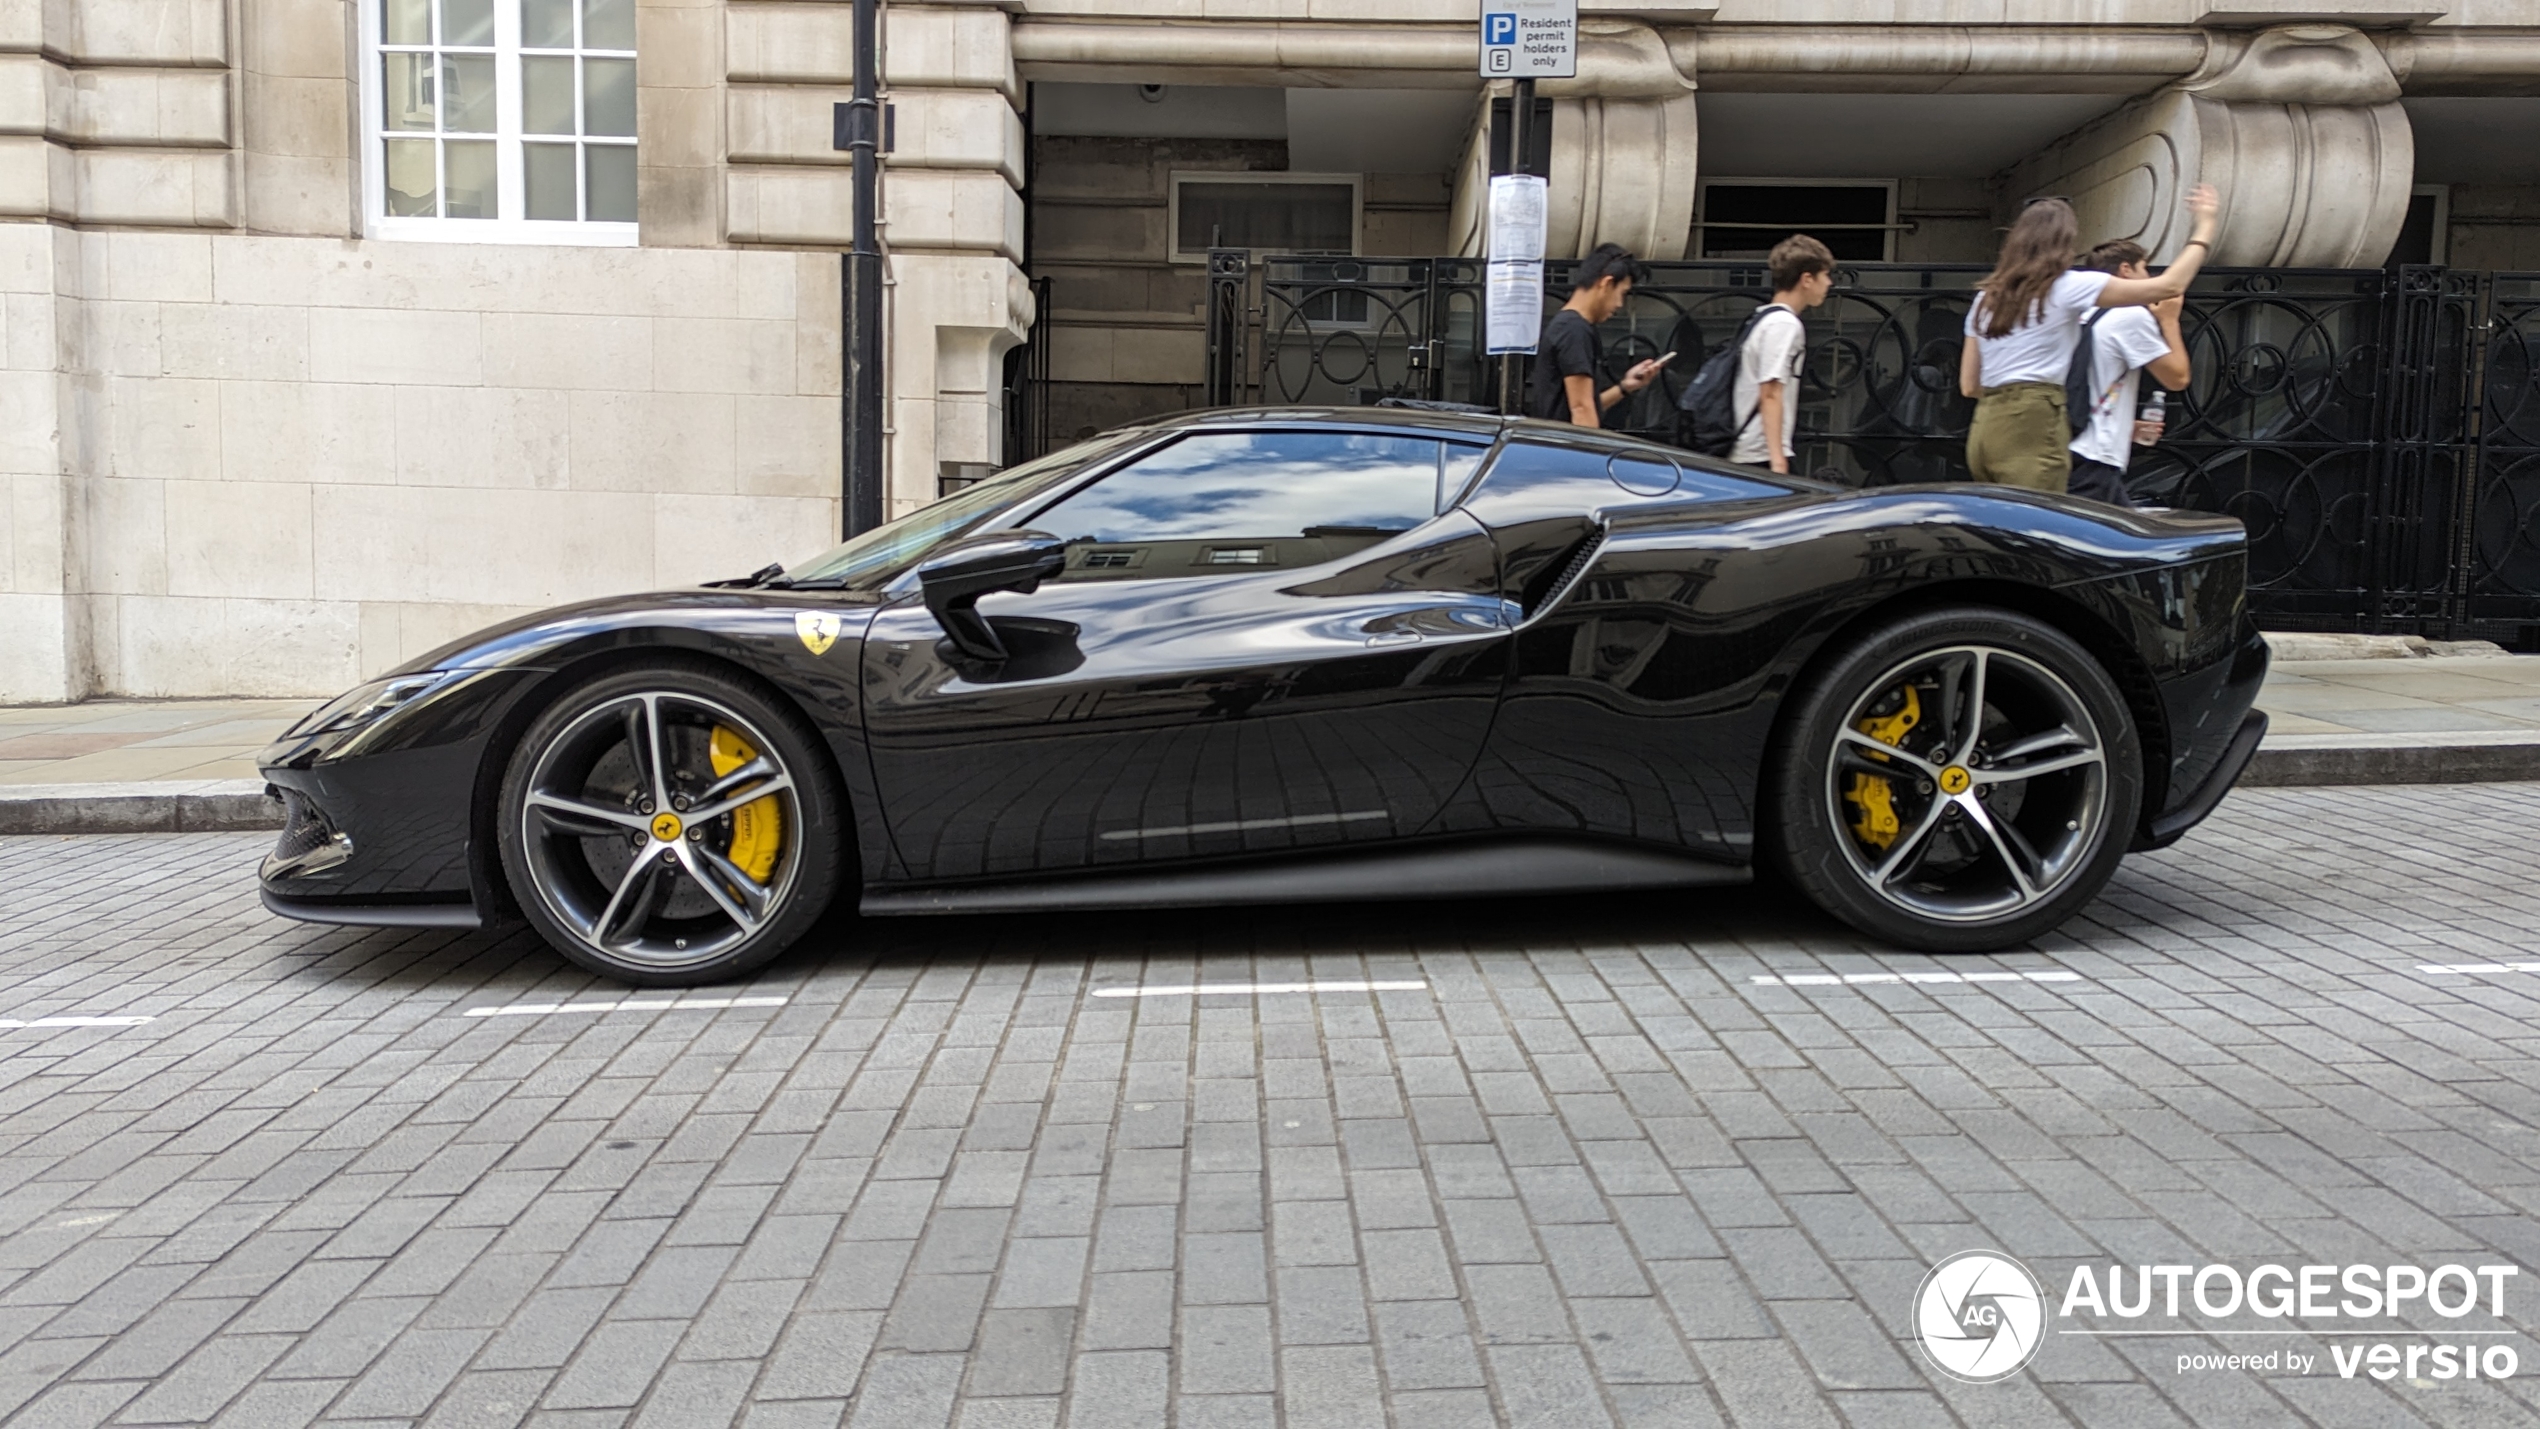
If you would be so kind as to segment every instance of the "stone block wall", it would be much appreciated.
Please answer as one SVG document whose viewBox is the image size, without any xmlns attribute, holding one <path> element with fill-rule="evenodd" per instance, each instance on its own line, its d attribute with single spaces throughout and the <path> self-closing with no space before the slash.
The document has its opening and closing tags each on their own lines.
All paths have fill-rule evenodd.
<svg viewBox="0 0 2540 1429">
<path fill-rule="evenodd" d="M 2455 184 L 2450 194 L 2449 264 L 2459 268 L 2527 272 L 2540 271 L 2540 185 Z"/>
<path fill-rule="evenodd" d="M 709 249 L 571 249 L 60 230 L 0 225 L 10 280 L 32 290 L 22 342 L 19 293 L 8 298 L 8 360 L 59 374 L 0 389 L 39 423 L 49 394 L 61 439 L 0 448 L 12 469 L 58 460 L 57 478 L 11 476 L 12 507 L 63 502 L 72 538 L 57 572 L 41 550 L 12 550 L 12 586 L 68 581 L 87 651 L 69 673 L 85 691 L 128 695 L 327 694 L 493 620 L 579 597 L 692 583 L 814 554 L 835 540 L 839 459 L 835 257 Z"/>
</svg>

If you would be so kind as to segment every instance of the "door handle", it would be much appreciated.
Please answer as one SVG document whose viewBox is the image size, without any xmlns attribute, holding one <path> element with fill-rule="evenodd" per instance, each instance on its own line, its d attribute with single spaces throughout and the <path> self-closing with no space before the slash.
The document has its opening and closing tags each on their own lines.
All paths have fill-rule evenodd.
<svg viewBox="0 0 2540 1429">
<path fill-rule="evenodd" d="M 1417 631 L 1402 630 L 1371 635 L 1364 640 L 1366 647 L 1373 648 L 1413 644 L 1422 642 L 1423 636 Z"/>
</svg>

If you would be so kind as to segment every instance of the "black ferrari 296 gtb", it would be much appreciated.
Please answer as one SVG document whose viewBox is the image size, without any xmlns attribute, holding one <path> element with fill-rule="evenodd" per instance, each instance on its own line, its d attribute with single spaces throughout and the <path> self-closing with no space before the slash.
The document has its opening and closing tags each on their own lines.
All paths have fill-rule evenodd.
<svg viewBox="0 0 2540 1429">
<path fill-rule="evenodd" d="M 587 602 L 505 624 L 426 656 L 317 710 L 260 757 L 289 822 L 260 876 L 269 908 L 316 922 L 463 927 L 517 915 L 589 970 L 658 986 L 729 978 L 777 956 L 842 895 L 867 915 L 1694 888 L 1745 881 L 1763 857 L 1827 912 L 1894 946 L 1936 952 L 2000 949 L 2051 930 L 2099 891 L 2125 852 L 2169 844 L 2211 812 L 2251 757 L 2265 723 L 2251 708 L 2268 656 L 2245 604 L 2245 536 L 2238 523 L 1965 484 L 1846 489 L 1724 466 L 1640 442 L 1543 422 L 1381 409 L 1255 409 L 1192 414 L 1125 428 L 1011 469 L 802 564 L 708 587 Z"/>
</svg>

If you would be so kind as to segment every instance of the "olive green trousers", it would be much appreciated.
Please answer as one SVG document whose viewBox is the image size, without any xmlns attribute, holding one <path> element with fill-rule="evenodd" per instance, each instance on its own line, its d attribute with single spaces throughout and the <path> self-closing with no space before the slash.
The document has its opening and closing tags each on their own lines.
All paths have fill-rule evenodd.
<svg viewBox="0 0 2540 1429">
<path fill-rule="evenodd" d="M 1983 390 L 1969 431 L 1967 453 L 1970 470 L 1976 480 L 2062 494 L 2066 491 L 2071 465 L 2069 446 L 2072 436 L 2067 420 L 2063 385 L 2043 382 L 2017 382 Z"/>
</svg>

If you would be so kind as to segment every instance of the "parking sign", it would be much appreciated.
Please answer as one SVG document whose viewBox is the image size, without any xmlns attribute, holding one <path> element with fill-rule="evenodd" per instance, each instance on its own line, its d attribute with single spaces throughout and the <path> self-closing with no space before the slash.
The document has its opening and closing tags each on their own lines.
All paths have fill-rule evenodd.
<svg viewBox="0 0 2540 1429">
<path fill-rule="evenodd" d="M 1481 76 L 1525 79 L 1570 78 L 1576 75 L 1577 0 L 1483 0 L 1479 70 Z"/>
</svg>

